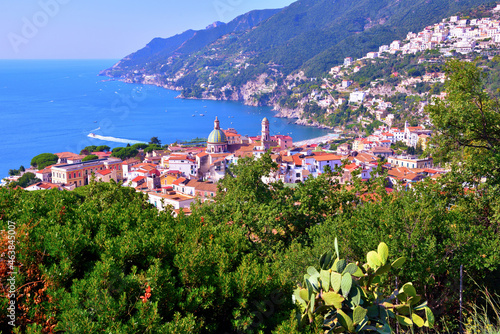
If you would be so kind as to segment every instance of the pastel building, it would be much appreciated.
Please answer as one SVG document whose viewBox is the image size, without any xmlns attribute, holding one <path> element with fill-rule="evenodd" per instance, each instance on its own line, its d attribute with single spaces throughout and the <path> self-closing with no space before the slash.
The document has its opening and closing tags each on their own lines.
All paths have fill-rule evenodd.
<svg viewBox="0 0 500 334">
<path fill-rule="evenodd" d="M 68 164 L 53 166 L 51 167 L 52 177 L 52 183 L 56 184 L 73 185 L 77 187 L 83 186 L 88 184 L 92 174 L 108 169 L 112 170 L 116 170 L 116 176 L 117 180 L 123 179 L 122 168 L 122 160 L 118 159 L 111 158 L 107 159 L 101 159 L 78 163 L 76 164 Z"/>
</svg>

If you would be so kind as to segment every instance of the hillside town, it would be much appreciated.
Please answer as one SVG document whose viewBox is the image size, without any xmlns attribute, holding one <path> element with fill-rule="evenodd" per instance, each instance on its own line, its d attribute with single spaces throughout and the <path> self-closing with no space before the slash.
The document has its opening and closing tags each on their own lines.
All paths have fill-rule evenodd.
<svg viewBox="0 0 500 334">
<path fill-rule="evenodd" d="M 418 147 L 425 148 L 433 132 L 420 126 L 412 127 L 406 125 L 404 129 L 380 127 L 371 135 L 365 138 L 357 138 L 350 143 L 341 143 L 335 151 L 322 149 L 319 143 L 313 144 L 293 143 L 292 137 L 283 135 L 271 136 L 268 118 L 263 118 L 260 135 L 247 137 L 240 135 L 234 128 L 222 129 L 219 121 L 216 116 L 213 130 L 209 133 L 206 145 L 201 146 L 185 147 L 173 144 L 165 150 L 158 150 L 146 153 L 141 149 L 137 156 L 124 161 L 112 156 L 112 152 L 88 152 L 98 157 L 94 160 L 83 161 L 87 155 L 68 152 L 56 153 L 59 162 L 39 170 L 31 168 L 18 175 L 4 179 L 15 183 L 24 173 L 33 173 L 39 181 L 25 188 L 28 191 L 56 189 L 70 191 L 88 184 L 93 181 L 102 182 L 119 181 L 123 186 L 132 188 L 147 195 L 149 202 L 161 210 L 170 209 L 177 215 L 182 209 L 186 215 L 190 213 L 190 205 L 195 201 L 213 201 L 218 190 L 217 182 L 223 178 L 230 167 L 244 157 L 258 158 L 268 152 L 278 168 L 263 180 L 267 183 L 280 181 L 291 187 L 308 179 L 317 177 L 326 171 L 340 169 L 341 173 L 336 177 L 341 184 L 349 184 L 355 176 L 365 181 L 375 176 L 379 163 L 387 173 L 388 191 L 411 187 L 412 183 L 418 182 L 428 177 L 436 178 L 441 176 L 446 170 L 434 167 L 432 158 L 423 158 L 407 155 L 398 155 L 394 145 L 403 143 L 409 147 Z"/>
<path fill-rule="evenodd" d="M 412 118 L 417 119 L 419 123 L 429 124 L 429 120 L 423 110 L 435 98 L 443 99 L 447 94 L 439 90 L 435 92 L 428 90 L 433 85 L 442 86 L 446 79 L 445 73 L 438 67 L 434 67 L 432 72 L 428 70 L 413 76 L 404 71 L 393 72 L 389 76 L 399 79 L 394 83 L 387 83 L 388 77 L 382 77 L 371 82 L 366 86 L 360 86 L 353 77 L 366 66 L 387 60 L 391 57 L 402 59 L 409 54 L 418 57 L 418 63 L 430 67 L 444 63 L 446 59 L 456 56 L 464 57 L 482 55 L 491 60 L 498 52 L 500 45 L 500 20 L 496 19 L 500 11 L 500 4 L 490 11 L 491 17 L 474 19 L 451 16 L 418 32 L 409 32 L 404 40 L 394 40 L 389 44 L 380 46 L 378 52 L 369 52 L 361 58 L 346 57 L 341 65 L 332 67 L 324 78 L 308 78 L 302 73 L 287 77 L 289 90 L 298 91 L 292 95 L 298 100 L 294 110 L 280 111 L 281 116 L 299 118 L 298 124 L 317 126 L 345 131 L 354 125 L 359 124 L 358 128 L 363 128 L 375 121 L 379 121 L 391 128 L 396 123 L 403 124 L 404 120 L 396 121 L 401 111 L 390 101 L 390 97 L 397 93 L 416 97 L 416 110 L 410 113 Z M 361 107 L 367 111 L 350 120 L 343 126 L 327 120 L 335 117 L 345 102 L 351 111 Z M 306 93 L 301 93 L 299 81 L 317 83 Z M 305 113 L 300 110 L 311 104 L 316 105 L 323 110 L 310 113 Z M 424 92 L 415 88 L 419 85 L 428 85 Z M 325 118 L 319 120 L 317 115 L 324 114 Z"/>
</svg>

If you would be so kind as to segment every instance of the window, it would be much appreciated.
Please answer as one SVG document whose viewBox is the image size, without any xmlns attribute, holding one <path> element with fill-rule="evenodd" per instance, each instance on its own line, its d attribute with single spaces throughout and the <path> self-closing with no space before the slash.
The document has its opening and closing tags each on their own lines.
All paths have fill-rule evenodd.
<svg viewBox="0 0 500 334">
<path fill-rule="evenodd" d="M 296 173 L 296 177 L 300 177 L 300 173 Z"/>
</svg>

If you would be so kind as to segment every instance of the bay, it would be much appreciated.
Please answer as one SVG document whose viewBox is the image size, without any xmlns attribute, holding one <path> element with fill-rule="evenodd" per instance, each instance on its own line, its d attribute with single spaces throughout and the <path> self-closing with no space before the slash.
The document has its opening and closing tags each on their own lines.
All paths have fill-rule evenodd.
<svg viewBox="0 0 500 334">
<path fill-rule="evenodd" d="M 164 143 L 188 140 L 198 137 L 206 138 L 213 128 L 213 121 L 217 115 L 222 128 L 235 128 L 241 135 L 259 135 L 261 119 L 265 117 L 269 118 L 271 134 L 288 134 L 296 141 L 327 135 L 331 131 L 291 124 L 291 120 L 273 117 L 274 113 L 270 107 L 250 107 L 237 102 L 177 99 L 179 92 L 148 85 L 129 84 L 98 76 L 99 71 L 114 64 L 117 60 L 0 60 L 0 175 L 7 175 L 8 169 L 17 169 L 20 165 L 29 166 L 32 157 L 41 153 L 53 153 L 67 151 L 78 153 L 87 145 L 107 145 L 113 148 L 138 141 L 147 142 L 155 135 Z M 90 132 L 105 140 L 87 137 Z"/>
</svg>

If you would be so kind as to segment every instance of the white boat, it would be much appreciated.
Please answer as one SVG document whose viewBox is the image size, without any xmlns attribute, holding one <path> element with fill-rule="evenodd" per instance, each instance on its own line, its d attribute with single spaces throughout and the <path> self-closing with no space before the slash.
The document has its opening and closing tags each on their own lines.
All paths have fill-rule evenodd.
<svg viewBox="0 0 500 334">
<path fill-rule="evenodd" d="M 87 136 L 95 138 L 96 135 L 93 133 L 89 133 L 89 135 Z"/>
</svg>

